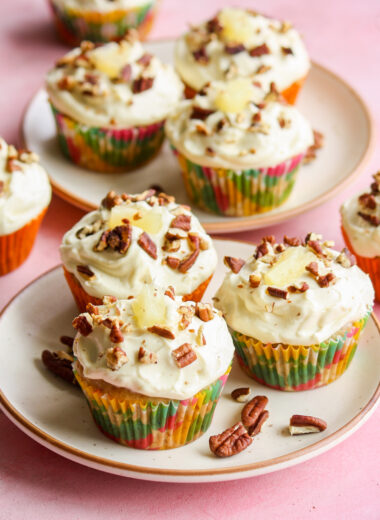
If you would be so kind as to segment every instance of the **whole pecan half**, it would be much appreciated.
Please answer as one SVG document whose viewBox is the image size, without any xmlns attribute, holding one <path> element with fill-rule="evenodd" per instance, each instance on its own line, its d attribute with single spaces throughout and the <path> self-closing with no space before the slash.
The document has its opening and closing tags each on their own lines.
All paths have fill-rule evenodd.
<svg viewBox="0 0 380 520">
<path fill-rule="evenodd" d="M 236 274 L 240 272 L 241 268 L 244 266 L 246 262 L 242 259 L 228 256 L 224 256 L 224 264 L 231 269 L 232 272 Z"/>
<path fill-rule="evenodd" d="M 290 418 L 289 429 L 291 435 L 296 435 L 310 433 L 315 433 L 323 431 L 327 428 L 327 423 L 323 420 L 317 417 L 312 416 L 298 415 L 294 415 Z"/>
<path fill-rule="evenodd" d="M 43 350 L 41 357 L 42 361 L 46 368 L 57 376 L 63 379 L 72 384 L 77 385 L 76 380 L 73 371 L 72 367 L 73 357 L 66 353 L 62 351 L 55 351 Z"/>
<path fill-rule="evenodd" d="M 172 356 L 178 367 L 182 368 L 194 362 L 197 358 L 196 352 L 192 348 L 191 344 L 187 343 L 184 343 L 176 349 L 172 351 Z"/>
<path fill-rule="evenodd" d="M 249 435 L 254 436 L 260 432 L 262 425 L 267 419 L 269 415 L 268 411 L 265 408 L 268 402 L 268 398 L 265 396 L 256 396 L 248 402 L 244 407 L 242 411 L 241 416 L 242 422 L 247 430 Z"/>
<path fill-rule="evenodd" d="M 138 240 L 138 245 L 150 256 L 154 259 L 157 259 L 157 246 L 146 232 L 143 232 L 140 236 Z"/>
<path fill-rule="evenodd" d="M 225 457 L 229 457 L 237 454 L 243 451 L 252 443 L 252 439 L 241 422 L 240 421 L 220 434 L 209 437 L 209 446 L 211 451 L 217 456 L 222 458 Z"/>
</svg>

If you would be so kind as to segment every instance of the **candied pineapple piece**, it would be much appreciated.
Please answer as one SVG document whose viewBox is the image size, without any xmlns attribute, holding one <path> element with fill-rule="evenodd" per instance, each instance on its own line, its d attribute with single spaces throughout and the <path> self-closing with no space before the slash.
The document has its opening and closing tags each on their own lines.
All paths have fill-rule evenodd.
<svg viewBox="0 0 380 520">
<path fill-rule="evenodd" d="M 99 47 L 90 52 L 89 55 L 91 61 L 97 69 L 105 74 L 110 78 L 115 78 L 119 75 L 122 68 L 127 65 L 130 54 L 130 45 L 126 42 L 122 42 L 119 44 L 113 42 L 103 46 Z"/>
<path fill-rule="evenodd" d="M 317 260 L 317 257 L 310 251 L 305 250 L 303 247 L 288 247 L 281 255 L 277 261 L 264 275 L 264 282 L 266 285 L 278 287 L 284 287 L 297 281 L 305 272 L 305 267 L 310 263 Z"/>
<path fill-rule="evenodd" d="M 216 96 L 215 101 L 216 107 L 220 110 L 227 113 L 236 113 L 241 112 L 252 99 L 254 95 L 254 88 L 250 80 L 245 78 L 238 78 L 225 83 Z"/>
<path fill-rule="evenodd" d="M 222 39 L 229 43 L 241 43 L 243 44 L 248 43 L 252 36 L 252 28 L 248 14 L 244 9 L 226 8 L 221 11 L 219 15 L 219 19 L 223 27 L 222 34 Z"/>
<path fill-rule="evenodd" d="M 132 225 L 140 228 L 149 234 L 153 235 L 159 232 L 162 226 L 162 218 L 160 212 L 154 209 L 145 212 L 129 206 L 121 204 L 113 207 L 107 224 L 110 229 L 123 224 L 123 219 L 128 219 Z"/>
<path fill-rule="evenodd" d="M 132 304 L 132 309 L 137 323 L 139 327 L 144 328 L 150 327 L 155 325 L 158 326 L 162 326 L 166 324 L 166 317 L 167 313 L 166 308 L 166 300 L 164 294 L 157 293 L 145 286 L 140 292 Z"/>
</svg>

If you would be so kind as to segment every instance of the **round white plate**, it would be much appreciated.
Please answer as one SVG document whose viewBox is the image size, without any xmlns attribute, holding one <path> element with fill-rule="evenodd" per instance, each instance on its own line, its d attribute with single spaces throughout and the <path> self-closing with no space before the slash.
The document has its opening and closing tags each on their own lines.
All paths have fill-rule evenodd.
<svg viewBox="0 0 380 520">
<path fill-rule="evenodd" d="M 244 478 L 282 469 L 307 460 L 337 445 L 365 422 L 374 410 L 380 398 L 379 372 L 380 356 L 379 325 L 375 318 L 370 319 L 363 334 L 358 350 L 348 371 L 336 382 L 326 387 L 306 392 L 285 393 L 256 384 L 235 365 L 218 405 L 210 429 L 198 440 L 185 447 L 157 452 L 138 450 L 121 446 L 102 435 L 93 422 L 81 391 L 58 379 L 45 369 L 40 360 L 42 350 L 57 348 L 61 334 L 74 335 L 70 324 L 77 312 L 60 266 L 30 283 L 5 309 L 0 320 L 0 407 L 19 428 L 44 446 L 72 460 L 93 468 L 128 477 L 167 482 L 208 482 Z M 261 433 L 245 452 L 227 459 L 218 459 L 211 454 L 208 447 L 209 435 L 219 433 L 239 420 L 242 405 L 229 398 L 231 390 L 240 386 L 251 386 L 253 393 L 268 395 L 270 416 Z M 291 437 L 286 429 L 290 416 L 296 413 L 319 416 L 327 421 L 328 427 L 324 433 Z M 206 297 L 207 302 L 220 284 L 225 271 L 221 260 L 226 253 L 247 257 L 252 246 L 240 242 L 215 240 L 220 261 Z"/>
<path fill-rule="evenodd" d="M 328 70 L 314 63 L 297 105 L 314 127 L 325 135 L 325 145 L 311 164 L 302 166 L 299 172 L 296 185 L 288 201 L 281 207 L 270 212 L 253 216 L 237 218 L 218 216 L 192 208 L 209 233 L 233 232 L 264 227 L 286 220 L 326 201 L 348 185 L 359 174 L 370 155 L 374 142 L 372 121 L 366 106 L 358 94 L 341 79 Z M 158 156 L 150 163 L 132 173 L 122 174 L 103 174 L 87 171 L 74 165 L 64 158 L 59 150 L 54 122 L 45 91 L 40 89 L 31 101 L 24 116 L 22 131 L 26 147 L 38 153 L 49 174 L 55 192 L 67 201 L 86 210 L 94 209 L 109 190 L 133 193 L 141 192 L 153 184 L 158 184 L 168 193 L 174 195 L 179 202 L 189 204 L 177 162 L 166 143 Z M 146 43 L 146 48 L 166 62 L 172 62 L 174 40 L 159 40 Z"/>
</svg>

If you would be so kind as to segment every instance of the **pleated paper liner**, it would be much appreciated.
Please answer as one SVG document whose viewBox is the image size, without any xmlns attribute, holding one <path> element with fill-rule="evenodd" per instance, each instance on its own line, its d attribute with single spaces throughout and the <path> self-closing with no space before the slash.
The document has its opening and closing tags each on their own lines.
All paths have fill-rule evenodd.
<svg viewBox="0 0 380 520">
<path fill-rule="evenodd" d="M 34 244 L 40 226 L 47 209 L 45 207 L 42 212 L 36 217 L 20 229 L 10 234 L 0 236 L 0 276 L 9 273 L 17 268 L 26 260 L 30 253 Z"/>
<path fill-rule="evenodd" d="M 237 359 L 240 365 L 247 374 L 261 384 L 283 391 L 296 391 L 312 389 L 332 383 L 343 374 L 348 367 L 353 357 L 357 347 L 360 334 L 368 319 L 369 313 L 363 318 L 349 325 L 345 330 L 319 345 L 305 346 L 297 346 L 277 344 L 266 344 L 237 332 L 231 331 L 235 346 Z"/>
<path fill-rule="evenodd" d="M 94 305 L 102 305 L 102 298 L 95 297 L 89 294 L 84 290 L 79 281 L 74 274 L 70 272 L 62 265 L 64 271 L 64 275 L 80 312 L 86 312 L 86 307 L 88 303 L 92 303 Z M 212 277 L 212 274 L 209 278 L 202 283 L 191 293 L 183 296 L 183 301 L 190 301 L 199 302 L 202 298 Z M 107 296 L 113 296 L 108 294 Z"/>
<path fill-rule="evenodd" d="M 380 257 L 369 258 L 358 255 L 355 251 L 350 241 L 348 236 L 343 227 L 341 227 L 342 234 L 347 247 L 351 253 L 355 256 L 357 264 L 362 270 L 370 276 L 375 292 L 376 301 L 380 302 Z"/>
<path fill-rule="evenodd" d="M 160 149 L 164 139 L 164 121 L 145 126 L 117 129 L 94 127 L 90 127 L 75 121 L 52 106 L 58 134 L 59 143 L 62 153 L 71 161 L 84 168 L 103 173 L 124 173 L 139 167 L 153 159 Z"/>
<path fill-rule="evenodd" d="M 116 9 L 106 12 L 99 12 L 95 10 L 82 10 L 78 8 L 67 7 L 63 8 L 57 5 L 51 0 L 49 2 L 58 34 L 63 42 L 73 47 L 79 45 L 82 40 L 89 40 L 95 42 L 102 42 L 117 41 L 123 38 L 128 30 L 133 28 L 138 31 L 140 39 L 145 39 L 150 31 L 156 16 L 157 2 L 151 0 L 147 0 L 145 4 L 125 9 Z"/>
<path fill-rule="evenodd" d="M 171 147 L 179 162 L 187 193 L 189 197 L 195 205 L 208 212 L 229 216 L 247 216 L 269 211 L 283 204 L 289 196 L 293 188 L 298 170 L 304 154 L 297 155 L 273 167 L 240 170 L 236 171 L 229 169 L 206 167 L 195 163 L 186 157 L 173 146 Z"/>
<path fill-rule="evenodd" d="M 101 381 L 94 381 L 82 376 L 81 366 L 77 366 L 75 372 L 76 377 L 86 398 L 95 423 L 106 436 L 119 443 L 136 449 L 158 450 L 169 449 L 179 447 L 198 439 L 209 427 L 218 401 L 230 371 L 231 366 L 224 375 L 189 399 L 179 400 L 153 398 L 114 387 Z"/>
</svg>

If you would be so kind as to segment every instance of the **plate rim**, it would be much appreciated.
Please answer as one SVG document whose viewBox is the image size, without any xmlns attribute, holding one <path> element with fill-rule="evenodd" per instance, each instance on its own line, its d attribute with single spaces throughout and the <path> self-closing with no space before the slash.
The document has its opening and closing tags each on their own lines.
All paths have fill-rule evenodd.
<svg viewBox="0 0 380 520">
<path fill-rule="evenodd" d="M 319 206 L 331 199 L 338 193 L 346 188 L 355 181 L 368 163 L 374 151 L 376 134 L 374 121 L 370 110 L 363 98 L 346 80 L 328 68 L 312 60 L 312 67 L 319 69 L 343 85 L 355 98 L 360 106 L 365 117 L 368 130 L 368 139 L 365 149 L 350 173 L 346 178 L 310 201 L 278 213 L 265 212 L 254 218 L 250 216 L 226 221 L 219 221 L 201 222 L 207 232 L 216 234 L 228 232 L 238 232 L 256 229 L 278 224 Z M 67 202 L 86 211 L 92 211 L 98 206 L 90 203 L 61 186 L 48 172 L 49 179 L 55 194 Z M 35 99 L 41 92 L 45 91 L 45 87 L 40 87 L 29 100 L 23 110 L 19 130 L 19 136 L 22 146 L 26 148 L 25 129 L 25 121 L 30 108 Z M 154 40 L 148 43 L 174 41 L 173 37 Z"/>
<path fill-rule="evenodd" d="M 187 478 L 198 477 L 212 477 L 229 476 L 241 473 L 240 478 L 244 478 L 244 474 L 254 471 L 267 468 L 269 472 L 282 469 L 281 465 L 287 462 L 300 463 L 313 456 L 313 452 L 331 448 L 355 431 L 361 422 L 365 422 L 374 410 L 380 399 L 380 380 L 374 392 L 364 407 L 351 419 L 335 432 L 311 445 L 280 456 L 249 464 L 243 464 L 238 466 L 196 470 L 179 470 L 143 467 L 123 462 L 115 461 L 95 455 L 69 445 L 46 432 L 34 424 L 16 409 L 4 394 L 0 387 L 0 408 L 14 424 L 30 437 L 46 447 L 70 460 L 110 472 L 128 472 L 140 475 L 160 477 L 161 476 L 173 477 L 174 476 Z M 4 307 L 0 313 L 0 321 L 8 309 L 19 296 L 42 278 L 57 270 L 61 269 L 62 264 L 58 264 L 38 276 L 18 291 Z M 380 323 L 373 312 L 371 317 L 380 336 Z M 250 242 L 230 239 L 218 239 L 222 241 L 232 241 L 248 244 Z"/>
</svg>

